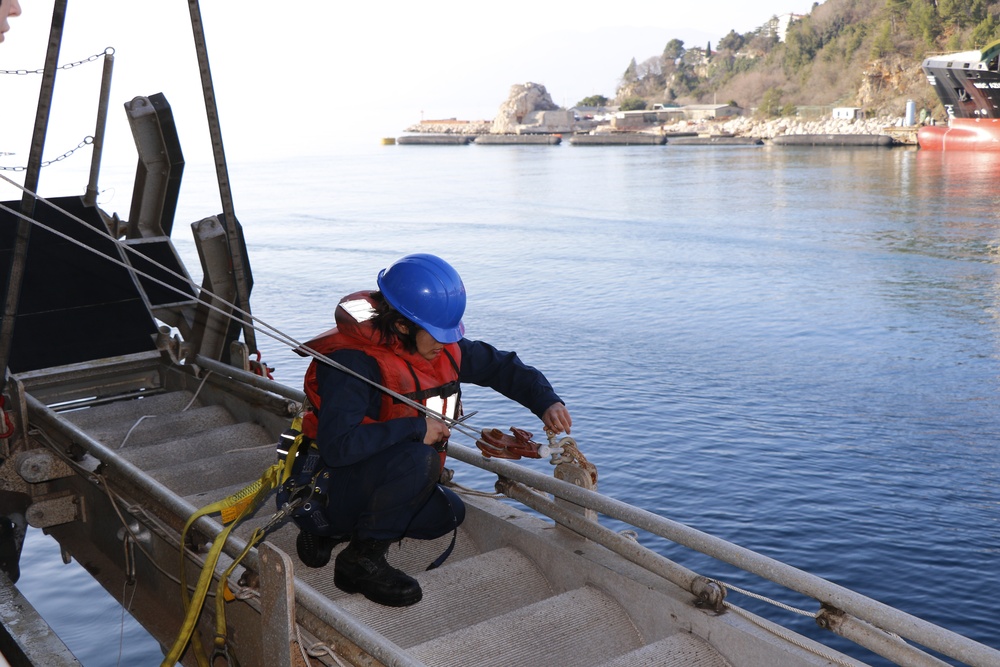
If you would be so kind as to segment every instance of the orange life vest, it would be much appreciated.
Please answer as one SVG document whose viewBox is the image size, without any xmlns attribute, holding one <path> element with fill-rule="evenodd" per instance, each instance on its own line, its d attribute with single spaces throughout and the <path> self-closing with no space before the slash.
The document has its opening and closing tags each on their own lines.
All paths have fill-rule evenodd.
<svg viewBox="0 0 1000 667">
<path fill-rule="evenodd" d="M 359 350 L 376 360 L 381 373 L 381 385 L 451 418 L 458 418 L 460 397 L 458 378 L 462 354 L 457 343 L 449 343 L 432 362 L 415 353 L 408 353 L 398 341 L 389 347 L 380 341 L 380 334 L 371 324 L 375 304 L 367 290 L 344 296 L 335 310 L 336 327 L 307 342 L 306 346 L 318 353 L 328 355 L 335 351 L 345 349 Z M 322 409 L 316 372 L 319 361 L 314 359 L 305 374 L 304 389 L 312 409 L 303 418 L 302 433 L 315 440 L 318 424 L 318 412 Z M 382 422 L 397 418 L 419 416 L 418 410 L 383 392 L 378 418 L 374 420 L 366 416 L 362 423 Z"/>
</svg>

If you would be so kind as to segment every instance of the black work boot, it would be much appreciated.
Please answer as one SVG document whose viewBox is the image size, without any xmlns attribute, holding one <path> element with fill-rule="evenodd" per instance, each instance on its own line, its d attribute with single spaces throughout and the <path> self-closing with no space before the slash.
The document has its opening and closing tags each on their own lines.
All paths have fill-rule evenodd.
<svg viewBox="0 0 1000 667">
<path fill-rule="evenodd" d="M 354 538 L 350 543 L 337 557 L 335 562 L 334 583 L 340 589 L 349 593 L 361 593 L 367 598 L 379 604 L 395 607 L 409 606 L 422 600 L 422 593 L 419 583 L 413 578 L 393 567 L 386 561 L 386 553 L 391 541 L 363 540 Z"/>
<path fill-rule="evenodd" d="M 328 564 L 334 547 L 344 540 L 340 538 L 320 536 L 301 529 L 296 541 L 296 548 L 299 558 L 304 565 L 311 568 L 321 568 Z"/>
</svg>

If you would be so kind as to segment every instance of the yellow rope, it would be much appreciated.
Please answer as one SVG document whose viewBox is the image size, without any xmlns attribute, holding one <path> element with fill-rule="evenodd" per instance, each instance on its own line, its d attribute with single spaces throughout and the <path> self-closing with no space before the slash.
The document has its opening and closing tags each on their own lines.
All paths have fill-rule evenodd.
<svg viewBox="0 0 1000 667">
<path fill-rule="evenodd" d="M 208 663 L 197 629 L 197 622 L 203 608 L 223 548 L 231 532 L 238 524 L 255 511 L 270 492 L 285 482 L 290 475 L 297 450 L 302 441 L 301 435 L 295 439 L 285 460 L 269 467 L 260 478 L 246 487 L 222 500 L 203 507 L 189 517 L 181 533 L 180 562 L 181 598 L 185 613 L 185 618 L 177 639 L 163 661 L 160 667 L 171 667 L 177 663 L 189 643 L 193 643 L 196 659 L 200 667 L 207 667 Z M 185 547 L 188 530 L 200 517 L 218 512 L 222 521 L 226 526 L 213 542 L 207 554 L 193 594 L 189 599 L 185 574 Z M 214 642 L 217 652 L 226 653 L 225 595 L 216 587 L 216 634 Z M 235 568 L 251 549 L 263 538 L 265 530 L 258 528 L 249 539 L 246 547 L 220 577 L 219 585 L 225 589 L 227 580 Z"/>
</svg>

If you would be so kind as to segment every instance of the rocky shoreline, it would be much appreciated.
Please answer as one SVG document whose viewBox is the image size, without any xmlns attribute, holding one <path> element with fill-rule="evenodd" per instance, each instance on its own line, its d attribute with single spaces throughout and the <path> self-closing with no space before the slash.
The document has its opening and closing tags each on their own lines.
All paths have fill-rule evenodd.
<svg viewBox="0 0 1000 667">
<path fill-rule="evenodd" d="M 404 132 L 412 134 L 461 135 L 466 136 L 536 134 L 580 135 L 625 134 L 651 134 L 669 137 L 673 134 L 734 137 L 769 141 L 781 136 L 796 135 L 865 135 L 876 136 L 890 134 L 901 144 L 915 141 L 915 128 L 905 126 L 903 117 L 886 115 L 865 119 L 848 119 L 826 118 L 809 120 L 793 117 L 761 119 L 750 116 L 731 116 L 715 120 L 680 120 L 640 125 L 620 123 L 621 115 L 597 114 L 581 117 L 556 105 L 543 84 L 529 82 L 512 85 L 507 98 L 500 106 L 493 120 L 460 120 L 456 119 L 424 120 L 407 128 Z M 666 118 L 653 111 L 653 118 Z"/>
<path fill-rule="evenodd" d="M 468 121 L 444 120 L 442 121 L 424 121 L 406 128 L 403 132 L 410 133 L 476 135 L 491 134 L 492 121 Z"/>
<path fill-rule="evenodd" d="M 806 121 L 794 118 L 760 119 L 749 117 L 739 117 L 724 121 L 680 121 L 643 130 L 646 133 L 695 133 L 707 135 L 727 135 L 767 140 L 786 135 L 827 135 L 840 134 L 863 135 L 881 135 L 894 128 L 903 128 L 903 117 L 884 116 L 875 118 L 851 120 L 831 119 Z M 406 128 L 405 133 L 484 135 L 492 133 L 493 121 L 466 121 L 448 120 L 444 121 L 425 121 Z M 610 131 L 610 126 L 600 126 L 594 132 Z"/>
<path fill-rule="evenodd" d="M 851 120 L 839 119 L 829 119 L 810 121 L 804 121 L 792 118 L 783 118 L 763 120 L 745 117 L 741 117 L 718 123 L 711 124 L 721 133 L 764 139 L 772 139 L 778 136 L 791 135 L 815 135 L 834 134 L 875 135 L 884 134 L 888 128 L 901 128 L 905 125 L 902 117 L 885 116 L 876 118 Z M 687 131 L 701 131 L 699 128 Z M 683 121 L 675 125 L 683 125 Z"/>
</svg>

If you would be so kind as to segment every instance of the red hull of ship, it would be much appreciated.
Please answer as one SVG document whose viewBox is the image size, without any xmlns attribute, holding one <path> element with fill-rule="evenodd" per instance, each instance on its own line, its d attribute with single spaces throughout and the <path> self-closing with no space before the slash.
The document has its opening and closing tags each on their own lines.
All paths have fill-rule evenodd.
<svg viewBox="0 0 1000 667">
<path fill-rule="evenodd" d="M 948 127 L 940 126 L 925 126 L 920 128 L 918 132 L 918 144 L 921 149 L 947 151 L 1000 151 L 1000 119 L 986 118 L 982 119 L 968 118 L 953 118 Z"/>
</svg>

